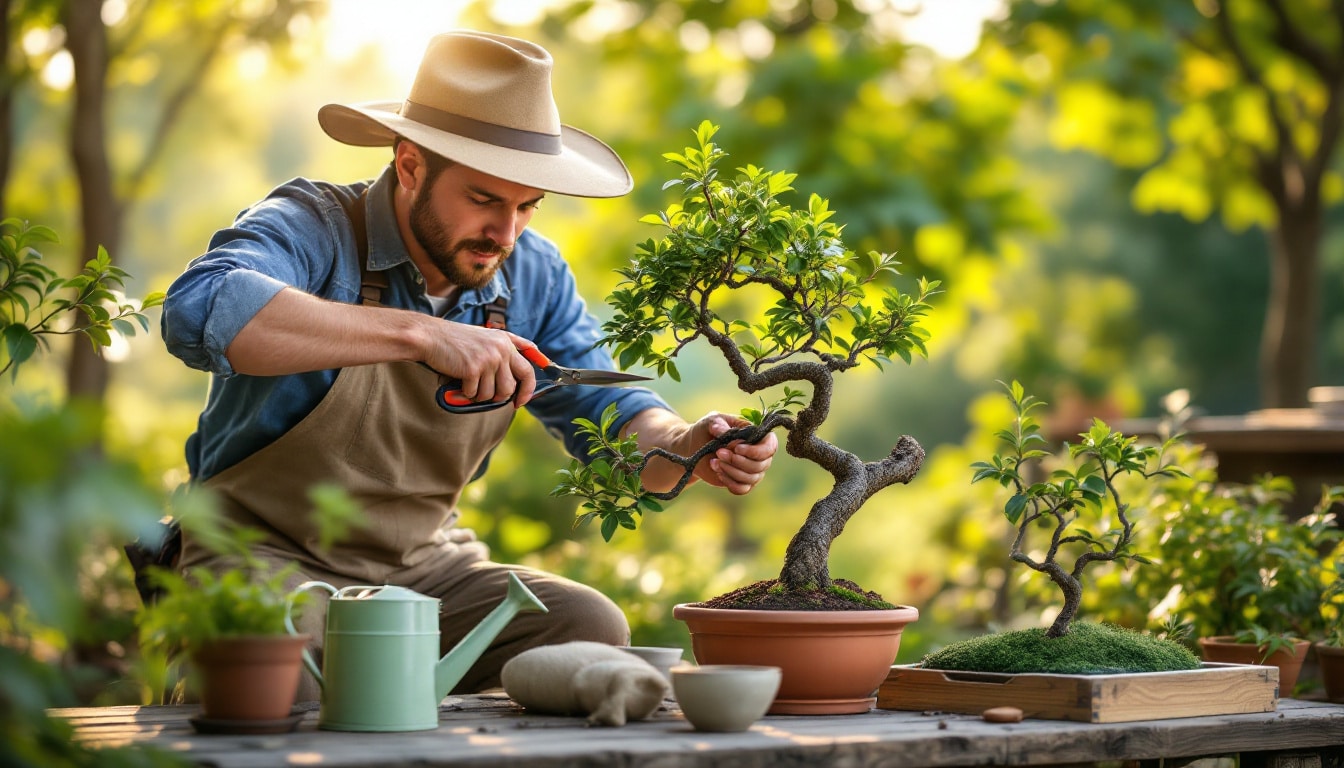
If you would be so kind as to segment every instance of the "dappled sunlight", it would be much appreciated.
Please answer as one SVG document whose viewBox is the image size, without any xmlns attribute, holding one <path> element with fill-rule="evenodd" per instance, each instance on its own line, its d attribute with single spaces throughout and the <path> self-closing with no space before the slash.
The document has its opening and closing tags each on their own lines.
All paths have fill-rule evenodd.
<svg viewBox="0 0 1344 768">
<path fill-rule="evenodd" d="M 510 754 L 516 750 L 501 748 L 510 743 L 507 737 L 476 733 L 468 735 L 467 740 L 469 745 L 477 747 L 489 748 L 494 752 L 498 754 Z"/>
<path fill-rule="evenodd" d="M 879 740 L 875 735 L 859 734 L 848 735 L 841 733 L 830 732 L 823 736 L 800 734 L 774 723 L 754 725 L 751 731 L 773 738 L 783 739 L 791 743 L 806 746 L 820 746 L 834 744 L 874 743 Z"/>
</svg>

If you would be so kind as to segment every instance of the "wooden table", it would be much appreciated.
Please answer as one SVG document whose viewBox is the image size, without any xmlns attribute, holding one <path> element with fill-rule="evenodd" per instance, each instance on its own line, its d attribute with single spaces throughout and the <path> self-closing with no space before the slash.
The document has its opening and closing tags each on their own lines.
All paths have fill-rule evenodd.
<svg viewBox="0 0 1344 768">
<path fill-rule="evenodd" d="M 1108 725 L 1038 720 L 993 725 L 975 716 L 877 710 L 860 716 L 766 717 L 743 734 L 718 734 L 693 731 L 670 700 L 649 719 L 619 728 L 587 728 L 582 719 L 528 715 L 500 693 L 445 699 L 438 730 L 395 734 L 348 733 L 316 730 L 317 712 L 308 712 L 296 732 L 279 735 L 198 735 L 189 726 L 196 707 L 121 707 L 54 710 L 75 725 L 77 739 L 91 746 L 149 745 L 187 756 L 198 764 L 230 768 L 272 766 L 619 766 L 629 768 L 817 766 L 936 766 L 1073 764 L 1120 760 L 1133 761 L 1241 754 L 1241 766 L 1328 768 L 1344 764 L 1344 705 L 1280 699 L 1278 711 L 1263 714 L 1189 718 Z"/>
</svg>

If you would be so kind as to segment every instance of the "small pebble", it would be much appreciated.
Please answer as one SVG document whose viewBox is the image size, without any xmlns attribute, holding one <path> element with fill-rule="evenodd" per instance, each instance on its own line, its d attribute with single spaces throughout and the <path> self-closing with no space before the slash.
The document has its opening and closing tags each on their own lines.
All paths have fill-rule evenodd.
<svg viewBox="0 0 1344 768">
<path fill-rule="evenodd" d="M 985 710 L 982 714 L 984 721 L 999 723 L 1014 723 L 1023 721 L 1024 714 L 1021 709 L 1014 707 L 1003 706 L 1005 707 L 995 707 Z"/>
</svg>

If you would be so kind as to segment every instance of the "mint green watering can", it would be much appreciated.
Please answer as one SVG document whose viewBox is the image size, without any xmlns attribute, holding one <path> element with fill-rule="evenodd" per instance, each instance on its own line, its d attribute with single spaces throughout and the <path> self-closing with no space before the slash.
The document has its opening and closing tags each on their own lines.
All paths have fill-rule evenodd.
<svg viewBox="0 0 1344 768">
<path fill-rule="evenodd" d="M 505 599 L 440 660 L 439 600 L 396 586 L 351 586 L 339 590 L 325 582 L 311 581 L 301 584 L 290 594 L 284 623 L 291 634 L 298 634 L 290 616 L 296 596 L 310 588 L 322 588 L 333 594 L 327 605 L 323 671 L 319 670 L 308 651 L 303 652 L 304 663 L 322 687 L 319 728 L 331 730 L 392 732 L 437 729 L 439 703 L 480 657 L 503 628 L 521 611 L 548 611 L 512 571 Z"/>
</svg>

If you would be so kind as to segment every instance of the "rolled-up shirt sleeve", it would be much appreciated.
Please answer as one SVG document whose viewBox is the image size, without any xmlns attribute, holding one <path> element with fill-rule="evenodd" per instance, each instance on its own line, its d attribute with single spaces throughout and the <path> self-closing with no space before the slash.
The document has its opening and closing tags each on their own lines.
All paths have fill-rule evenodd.
<svg viewBox="0 0 1344 768">
<path fill-rule="evenodd" d="M 161 319 L 162 333 L 168 350 L 190 367 L 230 378 L 235 373 L 225 353 L 237 334 L 278 293 L 289 285 L 312 293 L 329 278 L 332 267 L 334 244 L 329 221 L 315 205 L 294 196 L 271 197 L 240 214 L 232 227 L 217 232 L 211 240 L 207 252 L 193 260 L 167 291 Z"/>
</svg>

